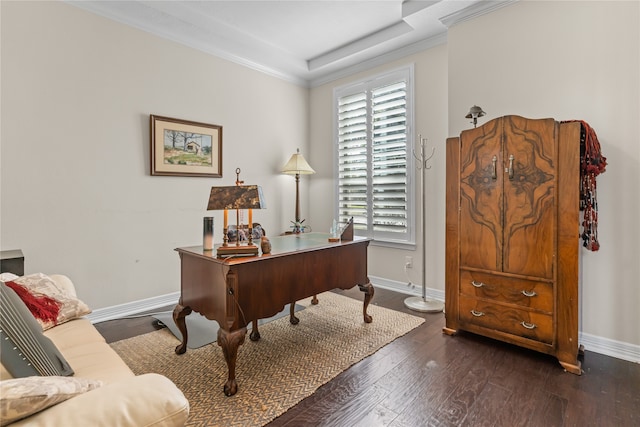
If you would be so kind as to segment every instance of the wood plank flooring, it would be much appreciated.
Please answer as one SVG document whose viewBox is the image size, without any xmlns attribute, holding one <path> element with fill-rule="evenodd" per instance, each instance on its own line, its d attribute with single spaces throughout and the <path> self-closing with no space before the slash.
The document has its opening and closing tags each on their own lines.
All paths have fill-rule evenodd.
<svg viewBox="0 0 640 427">
<path fill-rule="evenodd" d="M 379 426 L 402 427 L 431 426 L 590 426 L 607 427 L 640 426 L 640 365 L 591 352 L 586 347 L 582 377 L 566 373 L 553 357 L 471 334 L 462 332 L 453 337 L 442 334 L 445 315 L 417 313 L 404 307 L 404 294 L 377 288 L 373 304 L 421 316 L 427 320 L 424 324 L 353 366 L 267 426 L 271 427 L 326 426 Z M 95 324 L 109 343 L 156 329 L 150 316 L 131 319 L 122 319 Z M 362 300 L 362 293 L 356 289 L 335 292 Z M 242 358 L 242 346 L 238 354 Z"/>
</svg>

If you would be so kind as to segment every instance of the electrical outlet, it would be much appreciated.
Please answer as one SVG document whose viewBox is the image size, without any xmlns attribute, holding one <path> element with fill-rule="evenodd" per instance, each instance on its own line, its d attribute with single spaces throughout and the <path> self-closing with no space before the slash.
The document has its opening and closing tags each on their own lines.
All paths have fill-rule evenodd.
<svg viewBox="0 0 640 427">
<path fill-rule="evenodd" d="M 405 259 L 405 267 L 408 268 L 412 268 L 413 266 L 413 260 L 411 256 L 406 256 Z"/>
</svg>

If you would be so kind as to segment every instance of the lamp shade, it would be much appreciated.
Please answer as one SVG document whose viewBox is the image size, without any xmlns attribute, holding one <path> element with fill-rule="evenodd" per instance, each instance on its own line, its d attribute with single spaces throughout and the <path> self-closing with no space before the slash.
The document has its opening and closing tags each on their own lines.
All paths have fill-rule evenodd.
<svg viewBox="0 0 640 427">
<path fill-rule="evenodd" d="M 263 196 L 261 187 L 256 185 L 240 186 L 234 186 L 212 187 L 208 203 L 207 210 L 221 210 L 244 209 L 263 209 L 267 207 Z"/>
<path fill-rule="evenodd" d="M 482 117 L 486 114 L 482 109 L 482 108 L 476 105 L 475 105 L 470 108 L 470 109 L 469 113 L 464 117 L 467 118 L 477 118 Z"/>
<path fill-rule="evenodd" d="M 282 173 L 291 175 L 300 174 L 314 174 L 315 172 L 307 162 L 304 157 L 300 153 L 298 148 L 297 153 L 293 154 L 289 160 L 282 169 Z"/>
</svg>

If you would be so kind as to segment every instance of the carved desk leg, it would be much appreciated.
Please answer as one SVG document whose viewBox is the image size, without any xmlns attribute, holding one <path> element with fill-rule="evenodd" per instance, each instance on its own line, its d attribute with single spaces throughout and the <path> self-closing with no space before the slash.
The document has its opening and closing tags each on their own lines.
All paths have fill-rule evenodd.
<svg viewBox="0 0 640 427">
<path fill-rule="evenodd" d="M 365 293 L 363 309 L 363 315 L 365 323 L 372 323 L 372 317 L 367 313 L 367 309 L 370 302 L 374 295 L 374 288 L 369 280 L 367 283 L 363 285 L 358 285 L 360 290 Z"/>
<path fill-rule="evenodd" d="M 252 330 L 250 334 L 250 340 L 255 342 L 256 341 L 260 340 L 261 336 L 258 329 L 258 320 L 253 320 L 252 323 Z"/>
<path fill-rule="evenodd" d="M 176 354 L 182 354 L 186 352 L 187 346 L 188 335 L 186 326 L 185 317 L 191 313 L 192 309 L 189 307 L 184 307 L 180 303 L 176 305 L 173 311 L 173 319 L 180 332 L 182 336 L 182 342 L 175 349 Z"/>
<path fill-rule="evenodd" d="M 224 386 L 224 392 L 226 396 L 231 396 L 237 393 L 237 385 L 235 371 L 238 347 L 244 343 L 247 330 L 246 327 L 230 332 L 223 329 L 218 329 L 217 342 L 222 349 L 228 368 L 228 379 Z"/>
<path fill-rule="evenodd" d="M 290 303 L 290 322 L 292 325 L 296 325 L 299 323 L 299 319 L 295 316 L 295 309 L 296 301 L 294 301 Z"/>
</svg>

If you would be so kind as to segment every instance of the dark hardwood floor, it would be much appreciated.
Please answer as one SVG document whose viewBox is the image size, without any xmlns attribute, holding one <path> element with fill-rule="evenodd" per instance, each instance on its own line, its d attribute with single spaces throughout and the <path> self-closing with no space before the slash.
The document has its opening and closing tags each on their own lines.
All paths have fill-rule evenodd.
<svg viewBox="0 0 640 427">
<path fill-rule="evenodd" d="M 387 426 L 400 427 L 433 426 L 640 426 L 640 365 L 585 350 L 582 377 L 566 373 L 553 357 L 471 334 L 462 332 L 453 337 L 442 334 L 444 314 L 419 314 L 404 307 L 405 295 L 383 289 L 376 289 L 374 304 L 424 317 L 425 323 L 347 370 L 271 423 L 268 427 L 329 426 Z M 157 329 L 150 316 L 99 323 L 95 325 L 109 343 Z M 339 293 L 361 299 L 363 294 L 357 288 Z M 243 357 L 241 346 L 238 357 Z"/>
</svg>

